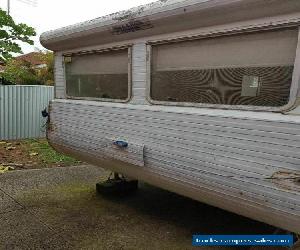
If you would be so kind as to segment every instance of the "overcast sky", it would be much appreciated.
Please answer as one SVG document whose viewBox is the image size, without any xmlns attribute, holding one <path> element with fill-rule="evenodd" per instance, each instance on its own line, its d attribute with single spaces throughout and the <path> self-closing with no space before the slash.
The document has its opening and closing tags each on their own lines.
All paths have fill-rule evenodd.
<svg viewBox="0 0 300 250">
<path fill-rule="evenodd" d="M 41 48 L 38 37 L 42 32 L 58 28 L 83 21 L 89 20 L 95 18 L 122 10 L 152 2 L 155 0 L 10 0 L 11 4 L 10 13 L 16 22 L 23 22 L 35 28 L 37 32 L 37 36 L 35 39 L 35 46 Z M 24 54 L 35 50 L 33 46 L 22 46 Z M 7 0 L 0 0 L 0 8 L 7 10 Z M 31 2 L 37 2 L 36 6 L 32 6 Z"/>
</svg>

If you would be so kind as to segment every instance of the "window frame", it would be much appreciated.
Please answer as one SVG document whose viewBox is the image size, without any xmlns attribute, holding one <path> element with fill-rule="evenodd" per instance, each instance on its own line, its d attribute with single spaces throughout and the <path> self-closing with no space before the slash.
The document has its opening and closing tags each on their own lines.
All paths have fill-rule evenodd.
<svg viewBox="0 0 300 250">
<path fill-rule="evenodd" d="M 274 22 L 248 25 L 249 26 L 237 26 L 229 29 L 209 30 L 202 33 L 189 36 L 185 36 L 177 37 L 161 40 L 148 41 L 146 44 L 147 50 L 147 71 L 146 96 L 147 100 L 150 104 L 157 105 L 185 107 L 211 108 L 214 109 L 240 110 L 247 111 L 258 111 L 281 112 L 285 112 L 291 110 L 296 105 L 297 99 L 297 94 L 300 89 L 300 25 L 299 21 L 295 22 L 286 20 L 282 23 L 280 20 L 278 23 Z M 163 101 L 153 100 L 151 96 L 152 64 L 153 66 L 152 53 L 152 47 L 156 45 L 169 44 L 180 42 L 213 38 L 228 36 L 239 34 L 245 34 L 261 32 L 284 29 L 287 29 L 292 28 L 298 29 L 298 41 L 295 53 L 295 59 L 291 85 L 288 103 L 283 106 L 277 107 L 264 106 L 244 105 L 213 104 L 205 103 L 179 102 Z"/>
<path fill-rule="evenodd" d="M 127 45 L 115 47 L 110 47 L 97 50 L 86 50 L 74 52 L 66 53 L 65 52 L 62 56 L 62 61 L 64 76 L 64 83 L 65 95 L 66 99 L 81 100 L 93 101 L 106 102 L 123 103 L 127 103 L 131 100 L 132 96 L 132 44 L 128 45 Z M 125 99 L 100 98 L 92 97 L 79 97 L 71 96 L 67 94 L 66 70 L 64 59 L 65 57 L 77 55 L 99 54 L 112 51 L 120 51 L 122 50 L 127 50 L 128 54 L 128 91 L 127 98 Z"/>
</svg>

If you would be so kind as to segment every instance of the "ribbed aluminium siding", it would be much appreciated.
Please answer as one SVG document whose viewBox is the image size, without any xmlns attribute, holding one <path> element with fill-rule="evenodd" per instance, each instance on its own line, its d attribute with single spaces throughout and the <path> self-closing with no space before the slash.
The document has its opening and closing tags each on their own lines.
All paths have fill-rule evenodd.
<svg viewBox="0 0 300 250">
<path fill-rule="evenodd" d="M 163 176 L 169 180 L 191 187 L 192 186 L 198 190 L 209 190 L 213 193 L 218 193 L 224 198 L 214 203 L 209 199 L 201 200 L 211 204 L 293 231 L 300 232 L 300 210 L 299 190 L 297 184 L 285 187 L 271 177 L 282 174 L 283 179 L 287 173 L 299 174 L 300 158 L 300 121 L 298 117 L 288 117 L 278 114 L 265 114 L 263 118 L 243 117 L 235 115 L 239 111 L 225 112 L 219 116 L 202 113 L 199 109 L 194 112 L 183 112 L 174 107 L 169 107 L 164 110 L 144 105 L 96 104 L 73 101 L 63 101 L 55 100 L 51 106 L 51 126 L 48 136 L 52 143 L 100 160 L 102 156 L 114 158 L 114 153 L 106 155 L 105 146 L 108 138 L 121 138 L 135 144 L 145 145 L 144 157 L 145 161 L 145 167 L 136 166 L 134 169 L 158 176 Z M 249 207 L 253 207 L 253 211 L 249 213 L 222 204 L 227 200 Z M 273 218 L 278 215 L 289 219 L 289 225 L 284 226 L 281 222 L 268 218 L 263 218 L 266 213 Z"/>
<path fill-rule="evenodd" d="M 45 123 L 45 119 L 41 115 L 41 111 L 48 106 L 50 100 L 54 99 L 54 88 L 49 86 L 38 86 L 18 85 L 16 86 L 0 86 L 0 140 L 10 140 L 30 138 L 40 138 L 45 136 L 45 129 L 43 126 Z"/>
</svg>

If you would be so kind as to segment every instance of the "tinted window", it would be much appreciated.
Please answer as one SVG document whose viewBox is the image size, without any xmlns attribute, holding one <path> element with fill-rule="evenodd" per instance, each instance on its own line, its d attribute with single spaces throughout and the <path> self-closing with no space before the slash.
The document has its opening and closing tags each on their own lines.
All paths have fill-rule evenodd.
<svg viewBox="0 0 300 250">
<path fill-rule="evenodd" d="M 87 98 L 85 97 L 94 98 L 100 98 L 111 99 L 126 100 L 128 97 L 128 49 L 125 50 L 111 51 L 100 53 L 80 55 L 73 55 L 70 57 L 65 57 L 66 84 L 67 94 L 70 97 Z"/>
<path fill-rule="evenodd" d="M 298 30 L 278 30 L 274 31 L 227 36 L 159 45 L 152 46 L 151 99 L 159 101 L 235 105 L 271 106 L 275 107 L 284 105 L 288 103 L 292 78 L 294 61 L 296 53 Z"/>
</svg>

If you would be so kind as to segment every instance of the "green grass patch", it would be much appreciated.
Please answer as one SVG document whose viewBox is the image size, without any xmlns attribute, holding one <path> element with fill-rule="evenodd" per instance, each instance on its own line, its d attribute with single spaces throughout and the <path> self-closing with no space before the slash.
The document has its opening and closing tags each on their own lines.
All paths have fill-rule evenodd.
<svg viewBox="0 0 300 250">
<path fill-rule="evenodd" d="M 24 150 L 26 150 L 29 155 L 31 155 L 39 160 L 44 165 L 60 165 L 64 166 L 75 165 L 82 163 L 81 162 L 73 158 L 60 153 L 56 151 L 51 147 L 46 139 L 27 139 L 29 140 L 24 140 L 22 143 Z"/>
</svg>

